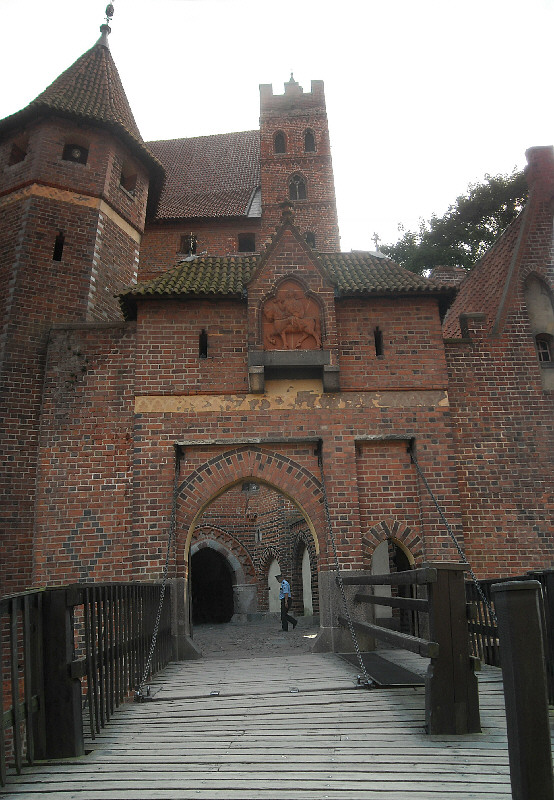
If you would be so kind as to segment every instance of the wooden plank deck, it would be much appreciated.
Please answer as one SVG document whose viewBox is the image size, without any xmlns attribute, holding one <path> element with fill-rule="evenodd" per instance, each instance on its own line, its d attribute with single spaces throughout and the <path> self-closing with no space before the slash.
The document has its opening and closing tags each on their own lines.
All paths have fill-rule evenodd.
<svg viewBox="0 0 554 800">
<path fill-rule="evenodd" d="M 25 769 L 21 777 L 11 773 L 4 797 L 19 800 L 271 800 L 407 800 L 445 800 L 509 800 L 511 796 L 501 671 L 485 667 L 479 678 L 483 733 L 463 736 L 427 736 L 424 731 L 424 692 L 422 688 L 366 690 L 355 687 L 357 670 L 333 654 L 302 654 L 283 657 L 207 660 L 170 665 L 153 685 L 154 701 L 140 704 L 127 703 L 93 742 L 87 741 L 87 756 L 69 761 L 44 763 Z M 420 672 L 426 663 L 411 654 L 394 652 L 394 659 Z"/>
</svg>

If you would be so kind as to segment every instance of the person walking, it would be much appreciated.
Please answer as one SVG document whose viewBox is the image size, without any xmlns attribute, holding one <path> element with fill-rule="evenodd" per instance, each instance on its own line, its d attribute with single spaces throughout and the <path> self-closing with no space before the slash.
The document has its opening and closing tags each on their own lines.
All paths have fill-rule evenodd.
<svg viewBox="0 0 554 800">
<path fill-rule="evenodd" d="M 291 623 L 294 629 L 297 624 L 297 620 L 288 614 L 288 612 L 292 604 L 291 588 L 289 582 L 280 574 L 275 577 L 280 583 L 280 588 L 279 597 L 281 604 L 281 615 L 282 631 L 288 631 L 288 624 Z"/>
</svg>

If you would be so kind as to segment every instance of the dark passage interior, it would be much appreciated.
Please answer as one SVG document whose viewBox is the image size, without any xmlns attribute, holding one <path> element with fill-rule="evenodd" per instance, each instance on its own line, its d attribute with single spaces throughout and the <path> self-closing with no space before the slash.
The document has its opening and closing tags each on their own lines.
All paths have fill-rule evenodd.
<svg viewBox="0 0 554 800">
<path fill-rule="evenodd" d="M 230 621 L 233 614 L 233 591 L 231 571 L 225 557 L 209 548 L 203 548 L 192 556 L 191 563 L 192 624 L 213 623 L 225 623 Z"/>
</svg>

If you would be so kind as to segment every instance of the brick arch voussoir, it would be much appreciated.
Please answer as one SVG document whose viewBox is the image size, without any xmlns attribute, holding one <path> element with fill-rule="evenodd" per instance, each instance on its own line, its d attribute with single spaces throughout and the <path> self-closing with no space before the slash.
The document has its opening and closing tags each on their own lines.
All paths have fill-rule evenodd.
<svg viewBox="0 0 554 800">
<path fill-rule="evenodd" d="M 255 582 L 256 576 L 255 566 L 251 555 L 240 541 L 223 528 L 210 524 L 196 526 L 191 542 L 191 554 L 204 546 L 211 547 L 226 556 L 232 565 L 238 583 Z"/>
<path fill-rule="evenodd" d="M 362 555 L 364 563 L 369 568 L 374 551 L 378 545 L 384 541 L 397 540 L 403 544 L 413 557 L 416 565 L 420 565 L 424 560 L 424 552 L 422 539 L 414 530 L 403 521 L 395 519 L 383 520 L 371 527 L 367 534 L 362 537 Z"/>
<path fill-rule="evenodd" d="M 181 531 L 188 530 L 194 521 L 216 497 L 232 486 L 243 480 L 256 480 L 270 486 L 300 505 L 308 516 L 318 536 L 318 546 L 321 554 L 326 550 L 325 521 L 322 484 L 315 475 L 293 459 L 281 453 L 265 450 L 255 445 L 243 445 L 218 454 L 195 469 L 182 481 L 178 488 L 178 513 L 179 527 Z"/>
<path fill-rule="evenodd" d="M 259 558 L 259 572 L 264 578 L 268 577 L 269 568 L 274 559 L 280 564 L 282 559 L 282 556 L 277 548 L 272 546 L 266 548 L 261 554 Z"/>
</svg>

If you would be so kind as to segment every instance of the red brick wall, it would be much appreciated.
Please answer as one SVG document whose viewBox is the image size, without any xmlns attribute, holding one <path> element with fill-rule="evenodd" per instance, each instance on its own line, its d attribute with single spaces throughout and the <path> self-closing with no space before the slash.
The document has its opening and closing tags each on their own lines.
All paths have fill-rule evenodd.
<svg viewBox="0 0 554 800">
<path fill-rule="evenodd" d="M 27 133 L 28 151 L 24 160 L 14 165 L 8 165 L 13 142 L 21 137 L 18 132 L 6 136 L 0 144 L 0 171 L 2 175 L 0 195 L 34 182 L 64 190 L 68 189 L 90 196 L 102 198 L 139 232 L 144 226 L 148 188 L 148 176 L 144 168 L 117 139 L 101 129 L 84 125 L 78 126 L 67 120 L 52 118 L 30 124 Z M 88 157 L 86 165 L 62 159 L 65 144 L 76 143 L 88 149 Z M 129 172 L 137 174 L 136 188 L 132 196 L 120 188 L 121 169 L 125 163 Z"/>
<path fill-rule="evenodd" d="M 0 208 L 1 253 L 5 257 L 0 273 L 6 277 L 9 293 L 3 319 L 1 378 L 2 385 L 0 406 L 4 409 L 1 448 L 3 455 L 0 467 L 0 501 L 2 509 L 2 523 L 0 580 L 6 590 L 31 580 L 36 453 L 45 351 L 49 328 L 53 319 L 62 318 L 73 320 L 85 318 L 88 283 L 86 270 L 75 268 L 75 262 L 92 261 L 96 213 L 86 209 L 75 210 L 71 205 L 54 203 L 43 198 L 29 199 Z M 69 236 L 62 262 L 51 261 L 57 225 L 80 231 L 75 238 Z"/>
<path fill-rule="evenodd" d="M 343 391 L 406 388 L 447 388 L 447 376 L 442 335 L 436 300 L 432 298 L 373 298 L 369 300 L 345 299 L 336 303 L 337 331 L 339 340 L 340 384 Z M 382 334 L 383 355 L 377 356 L 374 331 L 378 327 Z"/>
<path fill-rule="evenodd" d="M 406 452 L 406 440 L 415 435 L 420 462 L 455 532 L 461 533 L 448 406 L 437 404 L 435 394 L 396 392 L 376 402 L 351 401 L 352 393 L 330 396 L 323 406 L 310 406 L 310 402 L 276 412 L 263 397 L 256 398 L 232 384 L 234 371 L 225 360 L 213 366 L 210 387 L 226 410 L 197 407 L 136 413 L 132 419 L 132 399 L 135 394 L 192 395 L 207 390 L 208 377 L 193 373 L 196 332 L 187 353 L 186 334 L 188 315 L 215 313 L 218 307 L 210 303 L 167 304 L 143 303 L 136 328 L 137 380 L 133 385 L 135 344 L 132 328 L 55 332 L 50 351 L 42 434 L 37 576 L 42 580 L 56 581 L 86 576 L 108 578 L 113 562 L 113 577 L 161 578 L 171 510 L 176 442 L 182 443 L 177 531 L 177 560 L 170 574 L 183 574 L 186 569 L 187 537 L 191 524 L 212 524 L 233 536 L 241 527 L 243 543 L 258 568 L 260 602 L 265 599 L 264 570 L 272 552 L 295 577 L 297 533 L 290 533 L 287 543 L 264 536 L 258 545 L 252 541 L 253 528 L 243 522 L 240 490 L 219 494 L 238 481 L 253 479 L 298 502 L 312 522 L 320 549 L 319 568 L 334 566 L 329 548 L 316 440 L 322 438 L 325 480 L 333 531 L 342 568 L 367 568 L 372 546 L 387 536 L 387 525 L 419 560 L 456 557 L 431 501 L 419 485 Z M 292 507 L 289 500 L 282 500 L 262 489 L 257 502 L 259 513 L 281 504 L 286 515 Z M 222 335 L 222 350 L 233 350 L 234 327 Z M 219 308 L 220 317 L 239 309 L 244 318 L 244 307 L 230 303 Z M 246 355 L 243 348 L 237 359 L 245 376 Z M 119 475 L 113 488 L 109 479 Z M 300 438 L 311 441 L 285 443 Z"/>
<path fill-rule="evenodd" d="M 539 277 L 554 293 L 552 192 L 554 187 L 554 150 L 540 147 L 529 150 L 527 176 L 530 190 L 527 208 L 464 282 L 446 323 L 450 333 L 462 329 L 458 322 L 459 313 L 481 312 L 481 319 L 468 318 L 465 339 L 447 339 L 446 350 L 458 464 L 461 501 L 468 556 L 479 575 L 494 577 L 554 566 L 554 392 L 542 385 L 545 375 L 537 357 L 524 291 L 525 282 L 531 276 Z"/>
<path fill-rule="evenodd" d="M 0 405 L 6 410 L 2 420 L 0 483 L 1 525 L 0 546 L 0 583 L 5 591 L 30 583 L 35 513 L 35 478 L 41 393 L 49 328 L 53 322 L 121 319 L 121 312 L 113 295 L 136 275 L 140 229 L 144 220 L 147 189 L 147 174 L 111 136 L 86 126 L 78 127 L 66 121 L 51 119 L 29 126 L 27 155 L 21 162 L 8 166 L 14 135 L 0 141 L 0 295 L 3 326 L 0 335 L 0 380 L 3 392 Z M 134 198 L 118 186 L 122 160 L 137 171 L 137 186 Z M 63 146 L 71 142 L 90 148 L 86 165 L 62 160 Z M 61 260 L 53 260 L 55 238 L 61 230 L 65 237 Z"/>
<path fill-rule="evenodd" d="M 360 441 L 357 446 L 357 477 L 359 489 L 364 568 L 370 570 L 374 550 L 383 539 L 393 537 L 405 545 L 419 564 L 425 557 L 426 548 L 422 537 L 422 501 L 417 473 L 410 459 L 406 440 Z"/>
<path fill-rule="evenodd" d="M 137 333 L 137 359 L 136 388 L 137 394 L 165 394 L 225 392 L 247 392 L 248 382 L 246 359 L 246 308 L 242 302 L 193 300 L 189 301 L 149 301 L 140 303 Z M 202 330 L 206 331 L 208 338 L 207 358 L 199 358 L 199 337 Z"/>
<path fill-rule="evenodd" d="M 208 255 L 225 257 L 238 254 L 238 233 L 254 233 L 256 238 L 256 252 L 260 252 L 262 244 L 259 218 L 241 221 L 226 220 L 202 221 L 184 221 L 172 223 L 148 223 L 141 245 L 139 280 L 147 280 L 162 273 L 183 259 L 186 254 L 180 252 L 181 237 L 192 233 L 197 236 L 197 254 L 204 253 Z"/>
<path fill-rule="evenodd" d="M 481 326 L 472 326 L 472 343 L 449 343 L 447 347 L 450 398 L 453 410 L 464 529 L 466 533 L 467 554 L 478 575 L 484 577 L 522 573 L 530 569 L 554 566 L 554 499 L 552 482 L 554 443 L 554 404 L 552 393 L 542 389 L 539 365 L 520 294 L 520 303 L 509 316 L 504 334 L 494 338 L 484 335 Z"/>
<path fill-rule="evenodd" d="M 55 329 L 51 334 L 45 381 L 38 468 L 39 482 L 37 490 L 34 582 L 39 585 L 90 580 L 124 580 L 133 578 L 133 562 L 136 557 L 136 543 L 133 536 L 131 508 L 132 465 L 133 366 L 135 343 L 135 325 L 119 323 L 114 325 L 93 325 Z"/>
</svg>

